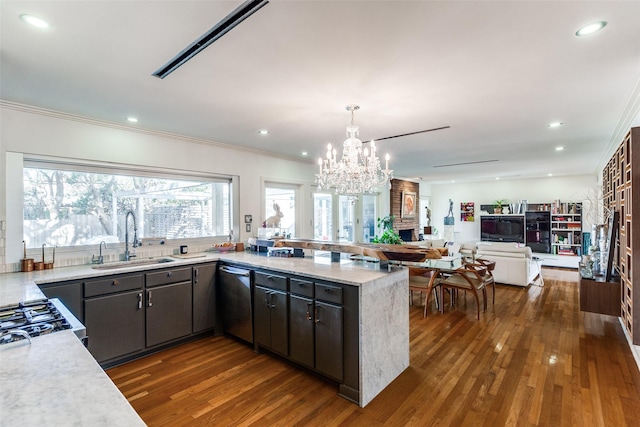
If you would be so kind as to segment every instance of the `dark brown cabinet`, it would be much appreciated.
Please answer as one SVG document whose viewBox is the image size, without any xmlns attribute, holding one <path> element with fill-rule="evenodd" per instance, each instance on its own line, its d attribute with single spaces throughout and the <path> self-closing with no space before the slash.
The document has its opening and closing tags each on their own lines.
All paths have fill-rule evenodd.
<svg viewBox="0 0 640 427">
<path fill-rule="evenodd" d="M 289 310 L 288 301 L 289 281 L 288 277 L 265 271 L 256 271 L 254 277 L 254 338 L 256 348 L 263 347 L 285 356 L 289 354 L 288 349 L 289 345 L 288 316 Z"/>
<path fill-rule="evenodd" d="M 291 278 L 290 310 L 290 357 L 293 361 L 314 369 L 324 375 L 340 381 L 343 377 L 343 329 L 342 306 L 342 288 L 338 285 L 332 285 L 321 283 L 315 283 Z"/>
<path fill-rule="evenodd" d="M 581 278 L 579 290 L 580 302 L 580 310 L 584 311 L 597 313 L 620 317 L 622 312 L 620 303 L 621 297 L 621 291 L 622 287 L 620 282 L 607 282 L 604 277 L 592 278 Z"/>
<path fill-rule="evenodd" d="M 285 356 L 288 356 L 288 296 L 286 292 L 256 285 L 254 293 L 254 337 L 256 346 L 261 346 Z"/>
<path fill-rule="evenodd" d="M 143 290 L 135 291 L 86 299 L 85 304 L 86 317 L 85 322 L 88 338 L 88 349 L 98 362 L 102 362 L 132 354 L 144 349 L 145 341 L 145 311 L 143 305 Z"/>
<path fill-rule="evenodd" d="M 179 267 L 177 268 L 165 269 L 146 273 L 146 346 L 151 347 L 192 334 L 192 267 Z"/>
<path fill-rule="evenodd" d="M 215 309 L 216 269 L 216 263 L 206 264 L 193 266 L 193 327 L 192 331 L 194 334 L 213 329 L 215 326 L 216 313 Z"/>
<path fill-rule="evenodd" d="M 85 297 L 84 304 L 85 317 L 84 322 L 87 330 L 89 350 L 98 362 L 102 362 L 132 354 L 144 349 L 145 343 L 145 316 L 143 288 L 144 284 L 144 274 L 132 274 L 130 275 L 120 275 L 85 281 L 83 285 Z"/>
<path fill-rule="evenodd" d="M 83 297 L 82 282 L 63 282 L 65 283 L 44 284 L 39 286 L 40 288 L 47 298 L 58 298 L 71 312 L 80 322 L 84 322 Z"/>
<path fill-rule="evenodd" d="M 146 289 L 146 346 L 151 347 L 186 336 L 191 334 L 192 326 L 192 285 L 190 280 Z"/>
</svg>

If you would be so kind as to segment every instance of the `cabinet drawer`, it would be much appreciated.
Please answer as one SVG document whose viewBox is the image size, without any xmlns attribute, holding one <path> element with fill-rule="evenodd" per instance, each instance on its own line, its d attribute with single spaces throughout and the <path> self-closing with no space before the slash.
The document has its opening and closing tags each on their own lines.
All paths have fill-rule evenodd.
<svg viewBox="0 0 640 427">
<path fill-rule="evenodd" d="M 314 293 L 314 283 L 310 281 L 303 280 L 291 278 L 290 281 L 290 292 L 295 294 L 309 297 L 313 297 Z"/>
<path fill-rule="evenodd" d="M 342 304 L 342 287 L 327 285 L 328 284 L 315 283 L 315 298 L 318 300 L 329 302 L 337 304 Z"/>
<path fill-rule="evenodd" d="M 267 272 L 255 272 L 255 284 L 258 285 L 280 290 L 284 291 L 288 291 L 288 278 L 284 276 L 275 275 Z"/>
<path fill-rule="evenodd" d="M 163 270 L 156 272 L 151 272 L 146 274 L 146 286 L 150 287 L 180 282 L 191 281 L 192 270 L 191 267 L 186 267 L 182 268 L 170 269 Z"/>
<path fill-rule="evenodd" d="M 107 278 L 103 278 L 98 280 L 84 281 L 84 293 L 85 297 L 90 297 L 109 294 L 124 291 L 139 289 L 143 287 L 143 274 L 135 274 L 137 275 L 115 276 L 111 276 Z"/>
</svg>

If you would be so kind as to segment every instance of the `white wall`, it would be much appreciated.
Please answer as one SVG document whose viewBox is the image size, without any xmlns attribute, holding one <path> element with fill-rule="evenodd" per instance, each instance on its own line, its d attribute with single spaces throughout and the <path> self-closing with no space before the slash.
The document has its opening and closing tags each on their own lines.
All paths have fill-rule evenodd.
<svg viewBox="0 0 640 427">
<path fill-rule="evenodd" d="M 557 177 L 548 177 L 536 179 L 526 179 L 431 185 L 432 223 L 442 236 L 444 229 L 444 218 L 447 214 L 449 209 L 449 199 L 453 199 L 453 211 L 455 219 L 454 231 L 456 240 L 463 241 L 480 241 L 480 223 L 477 218 L 480 213 L 480 206 L 484 204 L 491 205 L 498 199 L 506 199 L 510 203 L 515 203 L 521 200 L 526 200 L 530 203 L 550 203 L 557 199 L 563 202 L 583 202 L 583 230 L 588 231 L 592 228 L 586 213 L 591 206 L 586 196 L 597 186 L 597 175 L 588 175 Z M 460 202 L 475 202 L 476 220 L 472 222 L 460 222 Z"/>
<path fill-rule="evenodd" d="M 302 183 L 302 200 L 308 201 L 314 179 L 315 163 L 272 157 L 256 152 L 189 138 L 107 124 L 90 120 L 13 104 L 3 103 L 0 107 L 0 164 L 3 169 L 0 173 L 0 226 L 5 218 L 7 233 L 13 236 L 11 240 L 6 242 L 6 260 L 0 263 L 0 273 L 3 264 L 16 263 L 22 257 L 21 242 L 22 228 L 22 214 L 12 213 L 12 218 L 7 217 L 7 205 L 22 204 L 22 175 L 10 172 L 12 168 L 7 162 L 35 155 L 74 159 L 85 161 L 110 162 L 121 165 L 234 176 L 239 176 L 240 208 L 239 240 L 244 241 L 256 232 L 256 226 L 264 220 L 261 186 L 262 180 L 273 180 L 298 183 Z M 253 232 L 246 234 L 243 219 L 245 214 L 253 215 Z M 312 228 L 308 221 L 303 221 L 301 233 L 304 238 L 312 235 Z M 0 258 L 4 249 L 0 239 Z M 311 207 L 304 207 L 303 212 L 311 212 Z M 17 155 L 7 156 L 9 152 Z"/>
</svg>

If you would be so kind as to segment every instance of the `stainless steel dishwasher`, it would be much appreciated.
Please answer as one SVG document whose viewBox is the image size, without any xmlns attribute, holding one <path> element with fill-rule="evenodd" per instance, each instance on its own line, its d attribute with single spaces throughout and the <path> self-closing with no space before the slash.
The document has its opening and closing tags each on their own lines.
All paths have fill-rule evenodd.
<svg viewBox="0 0 640 427">
<path fill-rule="evenodd" d="M 219 308 L 222 312 L 223 329 L 225 333 L 236 337 L 253 344 L 252 296 L 251 291 L 252 271 L 235 267 L 222 265 L 220 268 L 219 274 L 220 280 L 220 301 Z"/>
</svg>

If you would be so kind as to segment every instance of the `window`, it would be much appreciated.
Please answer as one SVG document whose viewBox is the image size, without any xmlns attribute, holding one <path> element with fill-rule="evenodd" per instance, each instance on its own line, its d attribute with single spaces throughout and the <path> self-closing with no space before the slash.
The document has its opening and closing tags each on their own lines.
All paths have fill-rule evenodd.
<svg viewBox="0 0 640 427">
<path fill-rule="evenodd" d="M 296 187 L 283 184 L 268 184 L 265 185 L 265 220 L 263 225 L 268 228 L 274 228 L 281 229 L 276 233 L 280 233 L 287 235 L 295 236 L 296 232 Z"/>
<path fill-rule="evenodd" d="M 24 202 L 24 235 L 28 248 L 39 247 L 43 244 L 65 246 L 96 244 L 103 240 L 107 242 L 124 242 L 125 214 L 131 210 L 135 215 L 139 237 L 177 239 L 228 235 L 231 228 L 231 179 L 180 177 L 173 178 L 148 176 L 141 172 L 120 171 L 116 174 L 100 170 L 94 171 L 75 170 L 71 165 L 68 170 L 28 165 L 23 168 Z"/>
<path fill-rule="evenodd" d="M 378 195 L 362 195 L 354 205 L 346 196 L 322 192 L 313 192 L 313 199 L 313 236 L 314 240 L 331 240 L 369 243 L 371 238 L 375 236 L 376 230 L 376 212 L 378 200 Z"/>
</svg>

